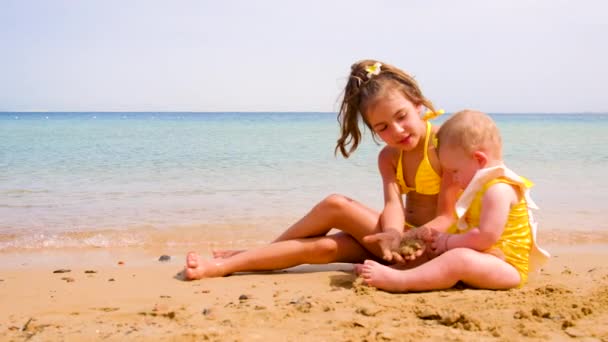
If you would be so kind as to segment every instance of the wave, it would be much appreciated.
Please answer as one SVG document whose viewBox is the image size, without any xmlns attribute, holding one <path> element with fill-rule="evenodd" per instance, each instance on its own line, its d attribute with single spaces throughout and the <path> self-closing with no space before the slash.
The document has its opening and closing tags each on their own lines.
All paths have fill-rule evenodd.
<svg viewBox="0 0 608 342">
<path fill-rule="evenodd" d="M 71 249 L 139 247 L 144 248 L 169 247 L 174 248 L 196 246 L 204 246 L 210 248 L 217 246 L 238 246 L 244 248 L 269 242 L 278 234 L 278 230 L 247 223 L 239 224 L 206 224 L 186 225 L 163 228 L 158 228 L 151 226 L 138 226 L 87 231 L 52 232 L 48 231 L 13 231 L 9 233 L 0 234 L 0 252 Z"/>
</svg>

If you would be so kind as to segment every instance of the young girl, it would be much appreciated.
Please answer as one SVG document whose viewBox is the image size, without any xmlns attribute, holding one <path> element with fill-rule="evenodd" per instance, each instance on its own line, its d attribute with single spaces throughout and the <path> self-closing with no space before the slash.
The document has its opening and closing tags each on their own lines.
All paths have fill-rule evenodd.
<svg viewBox="0 0 608 342">
<path fill-rule="evenodd" d="M 452 178 L 464 191 L 456 204 L 459 232 L 452 234 L 432 232 L 427 238 L 436 254 L 441 254 L 429 262 L 409 270 L 396 270 L 369 260 L 356 268 L 368 285 L 395 292 L 433 290 L 450 288 L 460 280 L 473 287 L 491 289 L 507 289 L 523 285 L 526 281 L 529 271 L 538 268 L 550 255 L 536 245 L 536 225 L 529 208 L 537 208 L 529 196 L 530 182 L 506 168 L 502 160 L 502 143 L 497 127 L 488 115 L 475 111 L 463 111 L 455 114 L 443 124 L 438 134 L 440 160 L 447 178 Z"/>
<path fill-rule="evenodd" d="M 444 232 L 454 219 L 452 210 L 458 190 L 451 182 L 450 178 L 443 178 L 434 142 L 437 129 L 423 118 L 423 113 L 427 108 L 434 117 L 434 106 L 422 93 L 414 78 L 396 67 L 371 60 L 365 60 L 352 65 L 339 113 L 341 135 L 337 142 L 336 150 L 346 157 L 355 151 L 361 139 L 360 120 L 387 145 L 379 153 L 378 162 L 379 170 L 382 177 L 385 203 L 383 211 L 379 213 L 347 197 L 333 194 L 329 196 L 313 207 L 311 211 L 284 232 L 270 244 L 260 248 L 243 251 L 222 251 L 214 253 L 217 258 L 204 260 L 192 252 L 188 253 L 184 275 L 188 279 L 223 276 L 236 272 L 282 269 L 302 264 L 322 264 L 334 262 L 361 262 L 366 259 L 383 259 L 389 262 L 402 262 L 401 256 L 395 252 L 404 232 L 404 227 L 424 226 Z M 327 235 L 332 228 L 340 229 L 340 233 Z M 405 207 L 402 197 L 406 193 Z"/>
</svg>

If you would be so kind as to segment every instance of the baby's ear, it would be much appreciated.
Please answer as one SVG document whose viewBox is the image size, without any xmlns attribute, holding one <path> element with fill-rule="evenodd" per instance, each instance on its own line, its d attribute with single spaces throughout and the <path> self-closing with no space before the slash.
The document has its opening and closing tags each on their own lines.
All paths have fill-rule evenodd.
<svg viewBox="0 0 608 342">
<path fill-rule="evenodd" d="M 482 168 L 487 164 L 488 158 L 488 157 L 485 152 L 481 151 L 476 151 L 474 152 L 473 153 L 473 158 L 477 161 L 478 165 Z"/>
</svg>

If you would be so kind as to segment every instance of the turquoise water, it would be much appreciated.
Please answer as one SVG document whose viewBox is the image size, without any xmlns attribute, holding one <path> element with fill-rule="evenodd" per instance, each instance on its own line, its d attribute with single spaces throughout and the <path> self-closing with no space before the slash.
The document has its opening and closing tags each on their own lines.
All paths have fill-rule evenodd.
<svg viewBox="0 0 608 342">
<path fill-rule="evenodd" d="M 315 203 L 330 193 L 343 193 L 380 210 L 382 206 L 381 180 L 377 172 L 376 155 L 381 147 L 373 143 L 368 133 L 361 148 L 349 159 L 334 156 L 333 151 L 338 132 L 335 114 L 329 113 L 0 113 L 0 249 L 91 245 L 142 244 L 147 233 L 161 233 L 166 243 L 180 244 L 179 227 L 189 227 L 201 234 L 214 234 L 209 230 L 241 226 L 245 230 L 260 230 L 272 235 L 303 214 Z M 604 212 L 608 199 L 608 182 L 604 177 L 608 164 L 608 115 L 562 114 L 493 114 L 502 133 L 505 144 L 505 161 L 508 166 L 537 183 L 532 194 L 540 208 L 539 217 L 543 229 L 608 230 L 608 215 Z"/>
</svg>

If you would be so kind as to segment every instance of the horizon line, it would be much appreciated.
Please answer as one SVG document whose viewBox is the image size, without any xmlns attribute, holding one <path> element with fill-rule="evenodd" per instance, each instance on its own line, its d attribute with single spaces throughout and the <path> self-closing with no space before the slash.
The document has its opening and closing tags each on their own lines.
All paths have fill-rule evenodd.
<svg viewBox="0 0 608 342">
<path fill-rule="evenodd" d="M 302 113 L 327 114 L 336 114 L 339 112 L 331 111 L 178 111 L 158 111 L 154 110 L 136 111 L 75 111 L 72 110 L 64 111 L 55 110 L 51 111 L 46 110 L 16 111 L 8 111 L 0 110 L 0 114 L 19 113 L 32 113 L 30 114 L 39 113 L 45 113 L 49 114 L 58 113 L 82 113 L 101 114 L 124 113 L 153 113 L 164 114 L 179 113 L 202 114 L 238 113 L 243 114 L 275 113 L 294 114 Z M 608 114 L 608 111 L 591 111 L 569 112 L 550 112 L 546 111 L 526 112 L 496 112 L 486 111 L 486 113 L 499 115 L 504 114 L 556 114 L 560 115 L 577 114 L 592 114 L 597 115 Z M 446 114 L 451 114 L 456 113 L 446 111 Z"/>
</svg>

